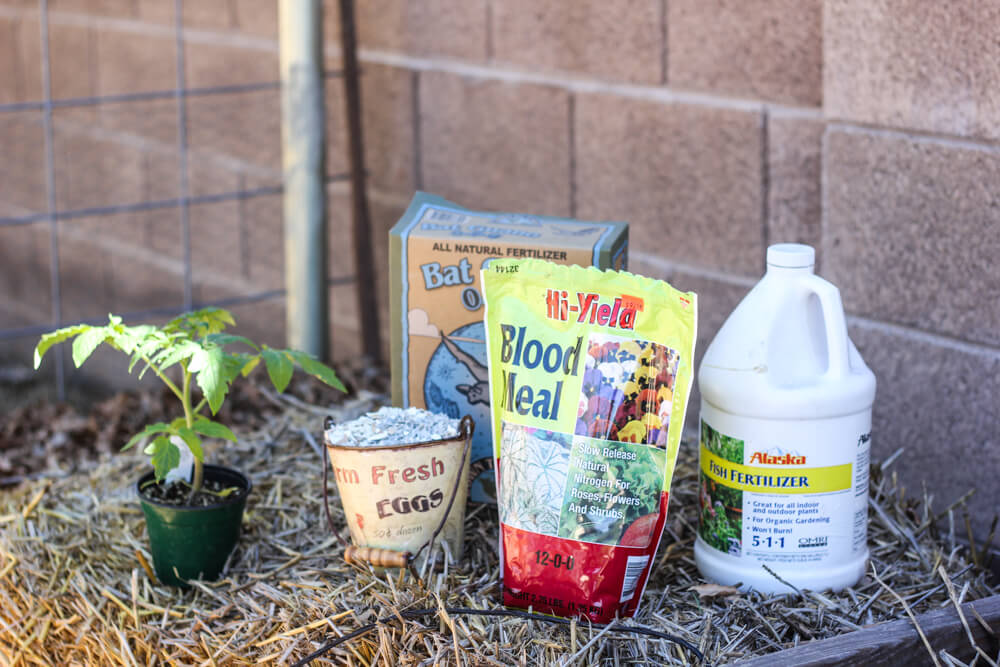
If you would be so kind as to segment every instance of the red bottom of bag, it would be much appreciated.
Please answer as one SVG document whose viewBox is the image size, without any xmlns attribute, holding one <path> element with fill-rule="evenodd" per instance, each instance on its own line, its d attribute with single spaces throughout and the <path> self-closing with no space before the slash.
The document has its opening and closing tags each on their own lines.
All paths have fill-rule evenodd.
<svg viewBox="0 0 1000 667">
<path fill-rule="evenodd" d="M 660 498 L 659 512 L 645 547 L 617 545 L 609 546 L 543 535 L 501 524 L 501 536 L 504 562 L 503 579 L 503 603 L 510 607 L 531 608 L 535 611 L 566 617 L 583 616 L 596 623 L 605 624 L 618 617 L 634 616 L 648 577 L 650 566 L 659 543 L 666 517 L 668 493 L 663 491 Z"/>
</svg>

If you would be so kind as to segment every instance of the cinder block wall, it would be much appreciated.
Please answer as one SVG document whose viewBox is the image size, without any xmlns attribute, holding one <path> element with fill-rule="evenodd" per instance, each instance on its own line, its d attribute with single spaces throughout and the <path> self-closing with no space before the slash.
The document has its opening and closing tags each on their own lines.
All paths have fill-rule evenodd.
<svg viewBox="0 0 1000 667">
<path fill-rule="evenodd" d="M 894 465 L 916 496 L 925 484 L 941 507 L 976 486 L 972 524 L 981 538 L 999 505 L 1000 428 L 996 415 L 1000 400 L 1000 149 L 1000 7 L 990 2 L 925 3 L 914 0 L 411 0 L 357 0 L 365 136 L 383 323 L 386 319 L 386 234 L 416 188 L 432 191 L 471 207 L 630 221 L 632 226 L 631 268 L 701 294 L 700 350 L 762 272 L 768 243 L 799 240 L 817 246 L 820 274 L 841 287 L 852 337 L 879 379 L 874 428 L 875 456 L 907 448 Z M 100 94 L 174 84 L 173 0 L 50 0 L 54 96 Z M 175 189 L 172 102 L 136 110 L 77 111 L 57 119 L 59 197 L 89 202 L 102 193 L 135 198 Z M 137 216 L 126 234 L 110 222 L 64 226 L 66 261 L 74 271 L 67 317 L 136 304 L 176 303 L 176 216 L 161 213 Z M 277 94 L 268 92 L 225 102 L 190 102 L 193 192 L 272 181 L 279 172 Z M 200 299 L 281 283 L 280 203 L 276 198 L 202 206 L 192 217 Z M 187 0 L 185 16 L 188 85 L 261 81 L 278 76 L 274 0 Z M 0 229 L 5 318 L 29 318 L 46 307 L 47 235 Z M 37 175 L 39 127 L 28 118 L 0 117 L 0 161 L 0 214 L 37 207 L 46 190 Z M 0 102 L 39 98 L 38 83 L 30 73 L 39 35 L 32 1 L 0 0 Z M 330 185 L 332 275 L 351 276 L 349 191 Z M 332 288 L 335 355 L 352 356 L 359 348 L 352 284 Z M 340 90 L 332 80 L 327 91 L 331 174 L 346 168 Z M 238 315 L 265 334 L 280 338 L 281 301 L 248 307 Z M 338 63 L 336 2 L 327 2 L 326 39 L 330 67 Z M 73 160 L 96 146 L 106 157 L 82 172 Z M 222 255 L 201 242 L 202 236 L 244 250 Z"/>
</svg>

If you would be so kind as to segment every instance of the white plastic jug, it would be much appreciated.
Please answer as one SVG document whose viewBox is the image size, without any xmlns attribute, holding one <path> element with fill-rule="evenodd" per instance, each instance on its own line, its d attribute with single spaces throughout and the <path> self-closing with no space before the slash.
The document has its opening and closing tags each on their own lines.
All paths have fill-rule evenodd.
<svg viewBox="0 0 1000 667">
<path fill-rule="evenodd" d="M 839 289 L 813 273 L 815 253 L 811 246 L 781 243 L 767 248 L 767 273 L 730 315 L 705 353 L 698 376 L 702 396 L 699 451 L 700 517 L 694 557 L 702 575 L 717 582 L 767 592 L 791 592 L 769 569 L 796 588 L 839 590 L 859 581 L 868 560 L 867 514 L 871 417 L 876 381 L 848 336 Z"/>
</svg>

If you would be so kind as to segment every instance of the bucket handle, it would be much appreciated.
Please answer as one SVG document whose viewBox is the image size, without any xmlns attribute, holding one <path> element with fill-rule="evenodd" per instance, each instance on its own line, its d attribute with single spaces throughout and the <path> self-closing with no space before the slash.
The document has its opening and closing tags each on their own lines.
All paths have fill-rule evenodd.
<svg viewBox="0 0 1000 667">
<path fill-rule="evenodd" d="M 848 339 L 846 321 L 839 289 L 834 285 L 814 274 L 806 274 L 801 277 L 808 292 L 816 295 L 820 303 L 823 315 L 827 346 L 828 364 L 825 378 L 838 380 L 849 373 Z"/>
<path fill-rule="evenodd" d="M 470 415 L 465 415 L 460 422 L 459 429 L 460 437 L 464 437 L 465 443 L 454 486 L 440 523 L 429 540 L 420 547 L 410 560 L 415 562 L 423 550 L 431 545 L 444 528 L 461 484 L 464 470 L 470 451 L 475 422 Z"/>
</svg>

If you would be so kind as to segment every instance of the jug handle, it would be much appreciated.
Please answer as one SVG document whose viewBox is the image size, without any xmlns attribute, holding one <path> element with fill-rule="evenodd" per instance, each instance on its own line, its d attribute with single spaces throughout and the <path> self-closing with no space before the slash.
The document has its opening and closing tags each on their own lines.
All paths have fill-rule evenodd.
<svg viewBox="0 0 1000 667">
<path fill-rule="evenodd" d="M 839 379 L 849 373 L 848 340 L 846 322 L 840 293 L 837 287 L 815 274 L 809 274 L 802 276 L 806 289 L 817 296 L 821 305 L 823 316 L 827 343 L 828 367 L 825 376 L 829 379 Z"/>
</svg>

